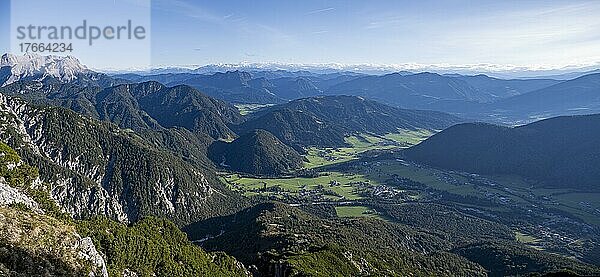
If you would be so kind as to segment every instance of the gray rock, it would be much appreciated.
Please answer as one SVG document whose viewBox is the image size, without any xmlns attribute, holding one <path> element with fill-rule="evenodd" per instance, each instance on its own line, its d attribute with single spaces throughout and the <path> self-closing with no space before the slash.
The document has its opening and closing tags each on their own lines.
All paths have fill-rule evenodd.
<svg viewBox="0 0 600 277">
<path fill-rule="evenodd" d="M 78 258 L 89 261 L 92 265 L 92 270 L 89 274 L 90 277 L 102 276 L 103 277 L 108 277 L 108 273 L 104 259 L 100 253 L 96 249 L 90 237 L 86 237 L 79 240 L 76 248 L 78 252 Z"/>
<path fill-rule="evenodd" d="M 31 210 L 38 213 L 43 213 L 39 207 L 38 203 L 37 203 L 18 189 L 9 186 L 5 181 L 3 177 L 0 177 L 0 205 L 4 206 L 8 206 L 8 205 L 21 203 L 28 207 Z"/>
</svg>

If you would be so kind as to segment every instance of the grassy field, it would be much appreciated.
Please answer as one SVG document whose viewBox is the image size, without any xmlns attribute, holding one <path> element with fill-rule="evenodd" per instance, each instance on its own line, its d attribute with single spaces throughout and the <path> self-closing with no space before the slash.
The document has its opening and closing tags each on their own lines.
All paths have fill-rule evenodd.
<svg viewBox="0 0 600 277">
<path fill-rule="evenodd" d="M 525 234 L 517 231 L 516 233 L 515 231 L 515 237 L 517 241 L 527 244 L 532 243 L 536 243 L 540 241 L 541 240 L 537 238 L 530 235 Z"/>
<path fill-rule="evenodd" d="M 517 241 L 539 250 L 543 250 L 543 248 L 538 245 L 541 241 L 542 240 L 533 236 L 516 231 L 515 233 L 515 237 Z"/>
<path fill-rule="evenodd" d="M 287 178 L 265 179 L 241 177 L 236 174 L 231 174 L 224 177 L 225 180 L 232 188 L 247 192 L 246 195 L 255 195 L 256 193 L 246 191 L 264 188 L 279 187 L 283 190 L 290 193 L 297 193 L 301 190 L 312 190 L 317 189 L 319 185 L 340 195 L 349 200 L 354 200 L 362 198 L 357 192 L 353 183 L 362 182 L 376 184 L 360 175 L 354 174 L 346 174 L 335 172 L 323 172 L 320 176 L 313 178 Z M 338 184 L 334 186 L 329 186 L 334 181 Z"/>
<path fill-rule="evenodd" d="M 384 137 L 389 140 L 396 141 L 394 142 L 405 144 L 405 147 L 415 145 L 419 143 L 433 135 L 432 131 L 424 130 L 404 130 L 398 133 L 394 133 L 386 134 Z"/>
<path fill-rule="evenodd" d="M 366 206 L 337 206 L 336 208 L 335 206 L 336 213 L 338 217 L 367 217 L 378 218 L 384 220 L 384 218 L 377 214 L 375 211 L 370 208 Z"/>
<path fill-rule="evenodd" d="M 252 113 L 262 108 L 271 106 L 274 104 L 235 104 L 235 107 L 239 110 L 241 115 L 247 115 Z"/>
<path fill-rule="evenodd" d="M 427 167 L 423 167 L 395 160 L 386 160 L 360 167 L 354 172 L 349 173 L 331 172 L 322 172 L 320 176 L 313 178 L 281 178 L 269 179 L 247 178 L 234 174 L 227 175 L 223 178 L 233 189 L 240 190 L 247 196 L 258 195 L 266 195 L 282 197 L 286 194 L 296 195 L 301 191 L 311 191 L 320 188 L 334 193 L 323 194 L 323 199 L 334 200 L 354 200 L 361 199 L 360 192 L 357 188 L 357 182 L 363 182 L 372 185 L 384 184 L 395 175 L 413 180 L 432 188 L 463 196 L 472 196 L 485 199 L 508 200 L 511 205 L 530 206 L 534 203 L 562 210 L 579 218 L 590 224 L 600 226 L 600 193 L 585 193 L 564 189 L 540 188 L 517 176 L 489 176 L 484 178 L 491 181 L 494 185 L 476 185 L 468 184 L 470 176 L 463 173 L 445 171 Z M 418 143 L 431 135 L 429 131 L 403 131 L 382 136 L 363 134 L 346 138 L 349 147 L 335 148 L 308 148 L 306 168 L 316 168 L 357 159 L 362 152 L 378 149 L 390 149 L 407 147 Z M 364 208 L 357 207 L 340 207 L 339 216 L 363 214 Z M 517 234 L 517 239 L 529 243 L 530 238 L 523 234 Z M 284 193 L 274 192 L 273 187 L 279 187 Z M 333 186 L 329 186 L 332 181 L 337 183 Z M 257 107 L 243 107 L 250 110 Z"/>
<path fill-rule="evenodd" d="M 596 226 L 600 226 L 600 193 L 558 193 L 552 194 L 552 199 L 556 201 L 561 204 L 557 208 L 571 213 L 579 217 L 585 221 Z"/>
<path fill-rule="evenodd" d="M 320 185 L 325 189 L 333 192 L 343 198 L 327 195 L 329 200 L 355 200 L 361 198 L 355 186 L 357 182 L 367 183 L 377 186 L 378 182 L 359 174 L 350 174 L 335 172 L 323 172 L 316 178 L 278 178 L 268 179 L 240 177 L 236 174 L 229 174 L 222 179 L 233 189 L 239 190 L 248 196 L 260 194 L 269 195 L 277 194 L 270 189 L 277 186 L 286 193 L 296 194 L 302 190 L 308 191 L 318 189 Z M 363 134 L 346 138 L 349 147 L 335 148 L 309 148 L 307 156 L 308 161 L 305 165 L 306 168 L 315 168 L 357 159 L 359 154 L 369 150 L 398 148 L 407 147 L 421 141 L 432 133 L 422 130 L 402 130 L 397 133 L 378 136 Z M 256 105 L 238 105 L 239 109 L 248 112 L 261 107 Z M 334 180 L 337 185 L 329 186 Z"/>
<path fill-rule="evenodd" d="M 355 136 L 350 136 L 345 139 L 346 143 L 351 147 L 331 148 L 318 148 L 314 147 L 308 148 L 306 157 L 308 161 L 305 165 L 306 168 L 315 168 L 328 165 L 335 164 L 357 159 L 359 154 L 372 150 L 376 150 L 401 148 L 405 148 L 417 144 L 432 135 L 431 131 L 423 130 L 400 130 L 399 132 L 387 134 L 383 136 L 376 136 L 367 134 L 363 134 Z"/>
<path fill-rule="evenodd" d="M 455 194 L 467 196 L 474 196 L 480 198 L 490 198 L 486 195 L 493 195 L 498 198 L 505 198 L 513 204 L 524 206 L 531 206 L 534 202 L 538 205 L 545 205 L 549 207 L 559 209 L 573 215 L 590 224 L 600 226 L 600 193 L 591 193 L 575 192 L 565 189 L 535 188 L 529 183 L 521 178 L 513 176 L 489 176 L 485 179 L 492 181 L 494 185 L 477 186 L 465 184 L 468 180 L 464 175 L 457 173 L 451 173 L 431 168 L 414 166 L 397 161 L 383 161 L 378 164 L 366 166 L 358 171 L 366 178 L 382 184 L 395 174 L 424 184 L 432 188 Z M 542 202 L 538 199 L 548 199 Z"/>
<path fill-rule="evenodd" d="M 365 167 L 362 172 L 365 176 L 367 178 L 381 183 L 391 178 L 395 174 L 401 177 L 425 184 L 430 187 L 456 194 L 463 195 L 479 195 L 479 193 L 473 186 L 452 184 L 448 180 L 444 180 L 445 176 L 449 176 L 454 179 L 459 183 L 463 183 L 467 181 L 464 177 L 457 174 L 448 174 L 438 170 L 430 168 L 422 168 L 404 164 L 398 161 L 383 161 L 381 163 Z"/>
</svg>

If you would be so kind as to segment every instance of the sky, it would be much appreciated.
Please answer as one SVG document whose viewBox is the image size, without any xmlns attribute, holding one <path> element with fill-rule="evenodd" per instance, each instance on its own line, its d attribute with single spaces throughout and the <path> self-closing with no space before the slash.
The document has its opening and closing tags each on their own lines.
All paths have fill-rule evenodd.
<svg viewBox="0 0 600 277">
<path fill-rule="evenodd" d="M 273 0 L 255 1 L 151 0 L 151 66 L 174 66 L 248 62 L 253 63 L 291 63 L 314 64 L 336 63 L 345 64 L 387 64 L 484 65 L 492 67 L 554 68 L 596 65 L 600 60 L 600 1 L 536 1 L 530 0 L 510 1 L 423 0 L 419 1 L 381 0 L 366 1 L 358 0 L 311 0 L 295 1 Z M 120 53 L 123 57 L 111 67 L 115 68 L 128 68 L 127 53 Z M 95 1 L 134 2 L 141 0 L 97 0 Z"/>
<path fill-rule="evenodd" d="M 10 19 L 10 1 L 6 0 L 0 0 L 0 53 L 4 53 L 9 52 L 9 39 Z"/>
</svg>

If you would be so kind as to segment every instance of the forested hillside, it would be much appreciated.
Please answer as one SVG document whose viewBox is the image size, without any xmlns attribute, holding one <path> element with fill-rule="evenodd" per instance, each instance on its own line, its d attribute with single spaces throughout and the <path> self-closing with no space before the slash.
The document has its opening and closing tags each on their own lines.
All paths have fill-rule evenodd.
<svg viewBox="0 0 600 277">
<path fill-rule="evenodd" d="M 251 276 L 245 267 L 233 258 L 222 253 L 208 253 L 188 241 L 186 235 L 179 230 L 176 225 L 167 220 L 150 217 L 144 218 L 130 227 L 103 217 L 85 220 L 73 220 L 69 214 L 63 213 L 50 196 L 45 185 L 41 184 L 35 168 L 23 163 L 17 153 L 4 143 L 0 143 L 0 219 L 0 276 L 13 276 L 121 276 L 128 274 L 168 276 L 174 274 L 185 276 Z"/>
<path fill-rule="evenodd" d="M 420 144 L 404 151 L 409 158 L 443 168 L 462 170 L 475 173 L 492 174 L 515 174 L 542 182 L 542 186 L 598 190 L 598 180 L 600 180 L 600 171 L 596 165 L 600 163 L 600 134 L 597 127 L 600 123 L 600 115 L 558 117 L 514 128 L 504 127 L 486 124 L 465 124 L 454 126 L 435 135 Z"/>
<path fill-rule="evenodd" d="M 276 175 L 288 173 L 303 166 L 304 158 L 293 149 L 283 143 L 270 133 L 264 130 L 252 130 L 230 143 L 219 141 L 212 144 L 209 149 L 209 157 L 217 164 L 224 168 L 236 171 L 249 173 L 257 175 Z"/>
<path fill-rule="evenodd" d="M 113 124 L 94 120 L 61 108 L 32 106 L 18 99 L 0 95 L 1 127 L 0 137 L 19 152 L 27 162 L 41 169 L 41 179 L 53 185 L 51 192 L 59 204 L 69 212 L 79 218 L 94 215 L 104 215 L 123 222 L 135 221 L 146 215 L 164 216 L 180 224 L 219 214 L 244 203 L 236 194 L 229 191 L 217 181 L 211 168 L 187 162 L 181 157 L 165 149 L 149 143 L 136 133 L 118 128 Z"/>
<path fill-rule="evenodd" d="M 264 109 L 254 114 L 245 122 L 235 129 L 240 130 L 264 129 L 272 133 L 285 143 L 294 146 L 306 146 L 339 147 L 345 145 L 344 137 L 360 133 L 368 133 L 383 134 L 396 132 L 400 129 L 421 129 L 436 130 L 445 128 L 462 121 L 456 117 L 439 112 L 411 110 L 405 110 L 386 105 L 373 101 L 353 96 L 327 96 L 302 99 Z"/>
</svg>

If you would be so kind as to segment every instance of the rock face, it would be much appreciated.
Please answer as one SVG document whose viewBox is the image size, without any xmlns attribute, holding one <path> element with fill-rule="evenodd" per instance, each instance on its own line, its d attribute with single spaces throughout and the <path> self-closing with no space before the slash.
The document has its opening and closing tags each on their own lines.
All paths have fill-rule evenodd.
<svg viewBox="0 0 600 277">
<path fill-rule="evenodd" d="M 73 227 L 51 217 L 30 212 L 8 208 L 0 207 L 0 236 L 3 240 L 0 244 L 0 276 L 99 276 L 108 277 L 103 257 L 97 251 L 89 238 L 81 239 Z"/>
<path fill-rule="evenodd" d="M 5 182 L 3 177 L 0 177 L 0 205 L 5 206 L 20 204 L 24 205 L 31 210 L 40 211 L 39 206 L 36 202 L 26 195 L 17 189 L 11 187 Z"/>
<path fill-rule="evenodd" d="M 4 78 L 6 80 L 0 85 L 4 86 L 20 80 L 31 79 L 41 80 L 47 77 L 53 77 L 63 82 L 67 82 L 77 79 L 78 75 L 90 71 L 74 57 L 70 56 L 63 57 L 57 56 L 41 56 L 37 54 L 27 53 L 22 56 L 18 56 L 10 54 L 4 54 L 0 61 L 0 67 L 6 67 L 10 68 L 10 74 Z"/>
<path fill-rule="evenodd" d="M 30 164 L 40 169 L 40 177 L 42 181 L 51 185 L 51 195 L 62 208 L 77 218 L 83 218 L 95 215 L 104 215 L 122 222 L 134 221 L 146 215 L 155 215 L 167 217 L 179 224 L 186 224 L 230 208 L 226 205 L 237 205 L 236 196 L 227 191 L 217 182 L 209 182 L 211 171 L 190 164 L 172 154 L 146 142 L 133 132 L 122 130 L 111 124 L 97 121 L 60 108 L 40 108 L 31 106 L 22 101 L 0 94 L 0 137 L 16 150 Z"/>
<path fill-rule="evenodd" d="M 57 207 L 55 201 L 49 198 L 46 185 L 39 181 L 36 168 L 22 161 L 16 151 L 0 141 L 0 175 L 3 187 L 11 188 L 11 201 L 18 198 L 35 200 L 34 206 L 39 206 L 38 212 L 31 210 L 28 206 L 11 203 L 7 206 L 0 202 L 0 276 L 98 276 L 107 277 L 110 269 L 111 275 L 142 276 L 185 276 L 251 276 L 242 264 L 223 253 L 207 253 L 191 243 L 175 224 L 165 218 L 146 217 L 129 226 L 125 225 L 104 217 L 74 221 Z M 106 249 L 106 262 L 103 254 L 95 248 Z M 145 254 L 143 263 L 138 259 Z"/>
<path fill-rule="evenodd" d="M 78 253 L 78 257 L 84 260 L 90 261 L 94 268 L 96 268 L 99 274 L 100 275 L 93 274 L 94 272 L 89 275 L 108 277 L 108 273 L 104 259 L 100 253 L 96 249 L 93 243 L 91 238 L 86 237 L 79 240 L 77 246 Z"/>
</svg>

